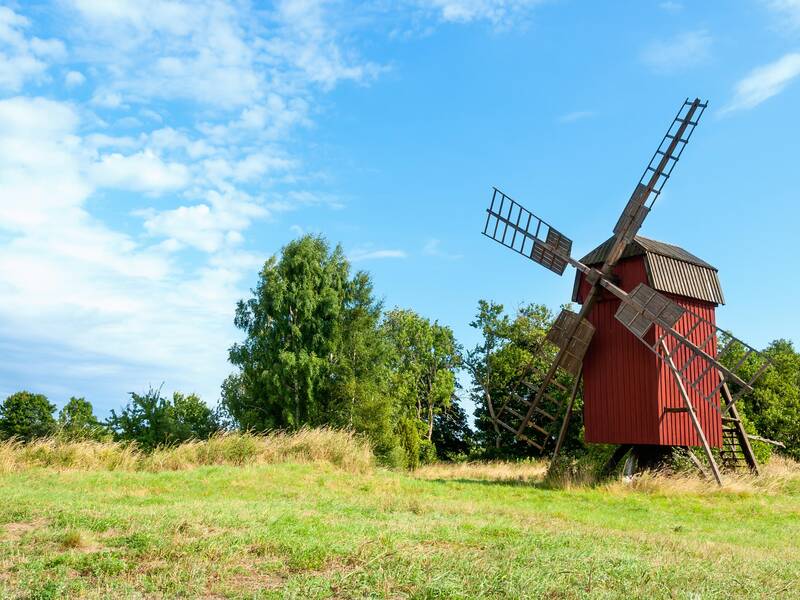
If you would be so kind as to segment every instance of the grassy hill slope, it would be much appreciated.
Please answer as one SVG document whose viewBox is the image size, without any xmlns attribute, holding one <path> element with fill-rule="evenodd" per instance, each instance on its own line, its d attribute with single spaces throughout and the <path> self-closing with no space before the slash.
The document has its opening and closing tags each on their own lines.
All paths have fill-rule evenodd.
<svg viewBox="0 0 800 600">
<path fill-rule="evenodd" d="M 0 595 L 4 597 L 238 597 L 535 598 L 624 597 L 661 598 L 800 597 L 800 477 L 793 466 L 777 466 L 760 484 L 740 483 L 720 492 L 688 480 L 673 482 L 647 477 L 633 486 L 618 482 L 602 486 L 550 489 L 542 485 L 539 465 L 437 466 L 411 474 L 339 466 L 326 462 L 253 463 L 241 465 L 211 465 L 174 471 L 29 468 L 0 473 Z"/>
</svg>

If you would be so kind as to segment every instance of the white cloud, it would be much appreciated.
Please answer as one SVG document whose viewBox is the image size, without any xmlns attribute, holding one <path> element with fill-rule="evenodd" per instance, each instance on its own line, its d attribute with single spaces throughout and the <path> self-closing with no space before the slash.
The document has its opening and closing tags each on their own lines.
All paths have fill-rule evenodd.
<svg viewBox="0 0 800 600">
<path fill-rule="evenodd" d="M 420 4 L 433 9 L 438 12 L 441 19 L 448 22 L 465 23 L 481 20 L 486 20 L 495 25 L 502 25 L 511 24 L 514 20 L 525 16 L 534 7 L 543 3 L 543 0 L 420 0 Z"/>
<path fill-rule="evenodd" d="M 71 369 L 80 356 L 92 356 L 92 364 L 136 365 L 124 371 L 156 382 L 167 378 L 172 385 L 199 391 L 211 400 L 216 397 L 220 380 L 227 374 L 226 349 L 235 337 L 231 322 L 234 303 L 242 295 L 241 278 L 254 269 L 259 259 L 228 246 L 195 271 L 177 269 L 165 245 L 147 246 L 94 220 L 85 207 L 93 192 L 92 182 L 86 175 L 85 163 L 91 161 L 93 152 L 77 134 L 81 122 L 76 109 L 68 104 L 44 99 L 14 98 L 0 101 L 0 199 L 0 229 L 9 234 L 0 238 L 0 281 L 4 282 L 0 302 L 0 335 L 7 340 L 24 335 L 26 348 L 38 342 L 43 349 L 67 343 L 57 369 Z M 147 379 L 122 381 L 123 391 L 147 385 Z M 239 240 L 235 232 L 226 239 L 233 247 Z"/>
<path fill-rule="evenodd" d="M 684 7 L 683 3 L 679 2 L 671 1 L 664 1 L 659 4 L 659 8 L 667 12 L 673 13 L 677 13 L 683 11 Z"/>
<path fill-rule="evenodd" d="M 174 162 L 165 162 L 149 149 L 134 154 L 126 155 L 119 153 L 112 153 L 103 156 L 89 167 L 89 175 L 92 182 L 99 187 L 107 187 L 158 194 L 164 192 L 184 188 L 189 182 L 189 170 L 185 165 Z"/>
<path fill-rule="evenodd" d="M 145 229 L 152 235 L 164 237 L 209 253 L 217 252 L 225 247 L 239 245 L 243 240 L 240 232 L 248 227 L 253 219 L 262 218 L 269 214 L 267 209 L 245 194 L 241 193 L 224 194 L 217 192 L 209 192 L 205 203 L 163 211 L 148 210 L 140 212 L 145 218 Z"/>
<path fill-rule="evenodd" d="M 119 108 L 123 106 L 122 98 L 121 94 L 106 89 L 102 89 L 95 92 L 91 101 L 93 105 L 104 108 Z"/>
<path fill-rule="evenodd" d="M 382 249 L 374 250 L 366 248 L 361 248 L 350 251 L 347 256 L 351 262 L 359 262 L 368 260 L 389 259 L 402 259 L 407 258 L 407 254 L 404 250 L 390 249 Z"/>
<path fill-rule="evenodd" d="M 65 50 L 62 42 L 54 39 L 27 38 L 23 32 L 30 26 L 29 20 L 25 17 L 4 6 L 0 6 L 0 90 L 7 90 L 13 92 L 19 91 L 27 80 L 41 80 L 48 67 L 47 60 L 58 59 L 64 56 Z"/>
<path fill-rule="evenodd" d="M 443 250 L 441 240 L 433 238 L 426 242 L 423 248 L 423 254 L 429 256 L 442 258 L 452 260 L 461 259 L 462 255 L 459 254 L 449 253 Z"/>
<path fill-rule="evenodd" d="M 770 98 L 782 92 L 788 84 L 800 74 L 800 53 L 789 53 L 774 62 L 752 70 L 749 74 L 735 85 L 733 99 L 722 109 L 722 113 L 753 108 Z"/>
<path fill-rule="evenodd" d="M 593 117 L 596 113 L 593 111 L 581 110 L 583 111 L 575 111 L 563 114 L 557 118 L 558 122 L 563 123 L 570 123 L 589 118 Z"/>
<path fill-rule="evenodd" d="M 782 24 L 791 28 L 800 28 L 800 0 L 766 0 L 767 7 L 780 15 Z"/>
<path fill-rule="evenodd" d="M 77 87 L 85 83 L 86 79 L 82 73 L 78 71 L 69 71 L 65 76 L 65 85 L 68 87 Z"/>
<path fill-rule="evenodd" d="M 706 30 L 699 30 L 681 33 L 667 40 L 657 40 L 648 45 L 641 53 L 641 60 L 648 66 L 656 71 L 669 73 L 704 64 L 710 61 L 712 41 L 711 35 Z"/>
</svg>

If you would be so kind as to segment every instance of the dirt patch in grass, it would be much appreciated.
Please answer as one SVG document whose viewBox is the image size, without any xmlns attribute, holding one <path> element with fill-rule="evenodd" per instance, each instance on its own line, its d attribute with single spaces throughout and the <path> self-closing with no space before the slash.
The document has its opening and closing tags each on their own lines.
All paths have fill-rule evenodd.
<svg viewBox="0 0 800 600">
<path fill-rule="evenodd" d="M 2 539 L 9 541 L 18 541 L 27 534 L 37 530 L 42 529 L 48 525 L 48 521 L 44 519 L 37 519 L 37 520 L 25 522 L 14 522 L 8 523 L 3 526 L 3 534 Z"/>
</svg>

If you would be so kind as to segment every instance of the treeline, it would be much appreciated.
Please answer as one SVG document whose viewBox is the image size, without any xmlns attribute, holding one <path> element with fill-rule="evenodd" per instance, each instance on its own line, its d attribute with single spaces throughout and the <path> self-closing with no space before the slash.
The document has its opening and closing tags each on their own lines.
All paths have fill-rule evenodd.
<svg viewBox="0 0 800 600">
<path fill-rule="evenodd" d="M 554 317 L 547 307 L 530 303 L 509 314 L 502 305 L 481 300 L 472 326 L 481 336 L 474 348 L 459 347 L 451 329 L 406 309 L 387 310 L 375 296 L 370 276 L 364 271 L 353 272 L 340 246 L 333 248 L 320 236 L 306 236 L 292 242 L 264 264 L 251 297 L 238 303 L 234 321 L 245 339 L 229 349 L 229 360 L 237 369 L 223 382 L 220 403 L 213 411 L 197 395 L 176 393 L 169 399 L 158 389 L 131 395 L 127 405 L 100 423 L 85 398 L 72 398 L 56 416 L 55 407 L 43 396 L 22 391 L 7 398 L 0 408 L 0 436 L 26 440 L 53 434 L 135 441 L 145 449 L 208 437 L 217 431 L 235 429 L 258 432 L 324 426 L 354 430 L 368 437 L 377 456 L 387 465 L 412 468 L 435 459 L 532 457 L 536 451 L 495 426 L 486 408 L 489 398 L 496 407 L 515 400 L 513 394 L 526 380 L 534 384 L 553 358 L 556 349 L 544 339 Z M 785 443 L 785 453 L 800 460 L 800 355 L 787 340 L 775 340 L 765 351 L 774 366 L 739 403 L 751 433 Z M 566 441 L 565 452 L 577 455 L 587 451 L 583 443 L 582 398 L 578 397 Z M 473 428 L 458 397 L 469 398 L 476 407 Z M 457 373 L 468 373 L 470 385 L 459 390 Z M 560 373 L 562 387 L 570 389 L 571 377 Z"/>
<path fill-rule="evenodd" d="M 46 396 L 23 391 L 10 395 L 0 406 L 0 439 L 15 439 L 26 442 L 39 438 L 57 436 L 73 440 L 111 440 L 135 442 L 144 449 L 151 449 L 194 439 L 206 439 L 216 432 L 226 429 L 224 417 L 211 409 L 197 395 L 175 392 L 171 399 L 164 397 L 160 389 L 152 388 L 144 394 L 130 393 L 130 400 L 118 413 L 113 409 L 108 419 L 100 421 L 94 413 L 92 404 L 83 397 L 71 397 L 56 415 L 56 406 L 49 401 Z"/>
</svg>

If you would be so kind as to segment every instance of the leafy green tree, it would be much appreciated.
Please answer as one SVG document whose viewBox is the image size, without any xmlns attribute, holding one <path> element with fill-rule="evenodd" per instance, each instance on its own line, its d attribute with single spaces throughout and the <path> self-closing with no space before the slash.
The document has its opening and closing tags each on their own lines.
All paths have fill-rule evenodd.
<svg viewBox="0 0 800 600">
<path fill-rule="evenodd" d="M 71 439 L 99 439 L 106 435 L 107 431 L 94 414 L 92 404 L 84 398 L 71 397 L 70 399 L 59 412 L 58 419 L 59 433 Z"/>
<path fill-rule="evenodd" d="M 741 397 L 739 404 L 752 424 L 761 436 L 784 443 L 786 447 L 783 452 L 800 461 L 800 355 L 789 340 L 777 339 L 770 344 L 763 353 L 771 360 L 772 365 L 754 385 L 754 391 Z M 742 366 L 743 379 L 748 380 L 759 367 L 757 361 L 748 359 Z M 726 353 L 725 360 L 729 369 L 737 365 L 744 351 L 741 347 L 739 352 Z"/>
<path fill-rule="evenodd" d="M 358 272 L 351 277 L 349 264 L 340 246 L 331 249 L 323 237 L 305 236 L 284 246 L 280 257 L 274 256 L 264 264 L 252 298 L 238 302 L 235 325 L 247 334 L 245 340 L 229 349 L 230 361 L 239 369 L 223 383 L 222 403 L 230 415 L 242 428 L 260 431 L 276 428 L 296 428 L 306 425 L 328 425 L 352 428 L 369 436 L 379 455 L 391 453 L 398 443 L 395 427 L 395 411 L 388 393 L 387 346 L 378 330 L 383 307 L 374 298 L 371 280 L 365 272 Z"/>
<path fill-rule="evenodd" d="M 399 403 L 398 409 L 404 418 L 413 417 L 421 426 L 404 426 L 401 439 L 406 440 L 405 446 L 409 454 L 417 449 L 423 462 L 436 457 L 433 439 L 436 417 L 449 407 L 455 388 L 455 370 L 459 364 L 459 356 L 452 330 L 422 317 L 412 311 L 396 309 L 386 314 L 381 330 L 393 349 L 389 354 L 392 390 Z M 415 444 L 407 443 L 414 429 L 419 429 L 421 440 Z M 417 459 L 408 461 L 414 463 Z"/>
<path fill-rule="evenodd" d="M 151 387 L 145 394 L 130 393 L 130 401 L 118 414 L 113 409 L 107 424 L 114 433 L 116 439 L 123 441 L 134 441 L 146 449 L 152 449 L 158 446 L 172 443 L 173 437 L 174 422 L 171 416 L 171 408 L 169 400 L 163 397 L 160 388 L 156 389 Z"/>
<path fill-rule="evenodd" d="M 206 439 L 217 429 L 213 413 L 196 394 L 185 395 L 179 392 L 174 392 L 172 400 L 164 397 L 159 389 L 151 388 L 144 394 L 130 393 L 131 400 L 118 414 L 112 409 L 108 425 L 118 440 L 136 442 L 144 448 L 151 449 L 161 445 L 169 445 L 193 439 Z"/>
<path fill-rule="evenodd" d="M 520 307 L 514 315 L 506 315 L 502 305 L 481 299 L 475 319 L 469 324 L 481 333 L 481 342 L 465 353 L 464 364 L 472 379 L 471 395 L 477 407 L 475 414 L 476 440 L 489 456 L 529 456 L 538 454 L 534 447 L 515 439 L 511 433 L 499 427 L 491 417 L 490 402 L 495 411 L 505 404 L 523 415 L 527 410 L 515 394 L 524 395 L 527 389 L 523 381 L 537 386 L 555 356 L 556 349 L 544 339 L 554 319 L 551 311 L 543 305 L 531 304 Z M 581 410 L 582 403 L 579 397 L 572 417 L 565 447 L 565 451 L 579 451 L 584 447 L 580 441 L 582 427 Z M 568 389 L 573 381 L 571 377 L 559 371 L 559 382 Z M 549 425 L 554 435 L 560 421 Z"/>
<path fill-rule="evenodd" d="M 458 397 L 454 394 L 448 407 L 435 415 L 432 441 L 436 449 L 437 455 L 440 459 L 451 461 L 466 458 L 472 453 L 474 446 L 474 434 L 469 425 L 467 414 L 461 405 Z"/>
<path fill-rule="evenodd" d="M 192 439 L 207 439 L 219 429 L 214 413 L 200 397 L 193 393 L 187 395 L 177 391 L 173 393 L 171 412 L 171 417 L 173 421 L 172 439 L 176 442 L 180 442 Z"/>
<path fill-rule="evenodd" d="M 0 435 L 4 438 L 16 438 L 27 442 L 40 437 L 44 437 L 54 434 L 56 423 L 53 414 L 56 408 L 43 394 L 35 394 L 25 391 L 21 391 L 8 396 L 0 406 Z"/>
<path fill-rule="evenodd" d="M 341 321 L 347 302 L 348 265 L 340 246 L 331 251 L 321 237 L 306 236 L 287 245 L 283 250 L 280 260 L 274 256 L 265 263 L 253 297 L 237 305 L 235 324 L 247 334 L 246 340 L 230 349 L 229 358 L 241 371 L 239 382 L 242 393 L 226 397 L 231 412 L 247 429 L 297 428 L 305 424 L 323 424 L 326 419 L 325 409 L 330 398 L 321 393 L 331 378 L 333 365 L 341 338 Z"/>
</svg>

